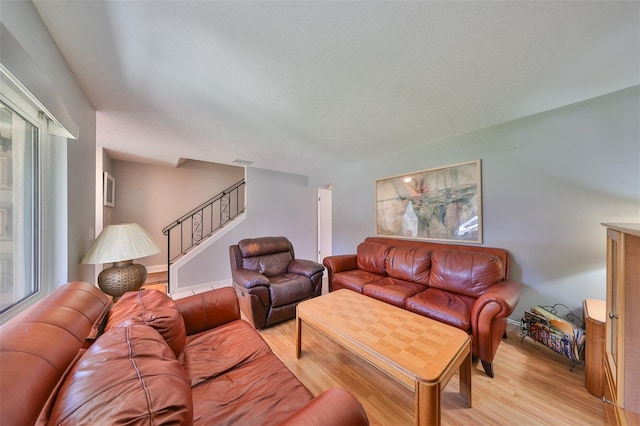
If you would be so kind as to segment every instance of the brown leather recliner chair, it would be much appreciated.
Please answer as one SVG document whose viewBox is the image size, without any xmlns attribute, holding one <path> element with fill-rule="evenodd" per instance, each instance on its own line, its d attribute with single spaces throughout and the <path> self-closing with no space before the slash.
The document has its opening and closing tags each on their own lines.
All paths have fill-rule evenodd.
<svg viewBox="0 0 640 426">
<path fill-rule="evenodd" d="M 295 259 L 294 250 L 290 241 L 284 237 L 263 237 L 252 239 L 245 239 L 229 247 L 232 278 L 239 300 L 241 310 L 257 330 L 295 317 L 297 304 L 303 301 L 321 295 L 324 266 L 311 260 Z"/>
</svg>

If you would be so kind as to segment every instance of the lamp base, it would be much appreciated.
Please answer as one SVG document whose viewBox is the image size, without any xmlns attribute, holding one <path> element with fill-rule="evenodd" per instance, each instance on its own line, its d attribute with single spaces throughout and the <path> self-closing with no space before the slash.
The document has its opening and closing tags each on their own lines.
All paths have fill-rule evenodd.
<svg viewBox="0 0 640 426">
<path fill-rule="evenodd" d="M 125 292 L 132 291 L 137 291 L 145 283 L 147 276 L 146 268 L 142 265 L 133 263 L 133 260 L 125 260 L 127 261 L 114 262 L 112 266 L 100 272 L 98 279 L 98 286 L 103 292 L 113 297 L 116 302 Z"/>
</svg>

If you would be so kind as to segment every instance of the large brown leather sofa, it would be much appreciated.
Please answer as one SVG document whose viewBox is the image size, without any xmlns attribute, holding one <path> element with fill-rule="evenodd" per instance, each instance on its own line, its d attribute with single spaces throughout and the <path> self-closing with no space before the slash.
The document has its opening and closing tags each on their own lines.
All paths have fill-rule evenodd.
<svg viewBox="0 0 640 426">
<path fill-rule="evenodd" d="M 112 307 L 110 299 L 97 288 L 86 283 L 74 282 L 63 286 L 35 305 L 0 327 L 0 425 L 54 424 L 59 425 L 109 425 L 113 424 L 148 425 L 170 424 L 243 425 L 303 424 L 318 425 L 369 424 L 360 403 L 348 392 L 334 388 L 314 397 L 273 353 L 255 329 L 241 318 L 235 291 L 229 287 L 174 301 L 155 289 L 127 293 Z"/>
<path fill-rule="evenodd" d="M 464 330 L 471 336 L 473 356 L 481 361 L 487 375 L 493 377 L 493 360 L 500 342 L 506 331 L 507 319 L 516 308 L 520 297 L 520 285 L 509 280 L 509 253 L 505 249 L 486 247 L 449 244 L 379 237 L 370 237 L 358 245 L 356 254 L 342 255 L 326 257 L 323 262 L 328 271 L 329 291 L 346 288 Z"/>
</svg>

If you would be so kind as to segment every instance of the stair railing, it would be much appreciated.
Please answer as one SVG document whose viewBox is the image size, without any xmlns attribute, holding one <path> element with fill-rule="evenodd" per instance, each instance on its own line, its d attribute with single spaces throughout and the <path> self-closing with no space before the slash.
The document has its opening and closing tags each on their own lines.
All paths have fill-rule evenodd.
<svg viewBox="0 0 640 426">
<path fill-rule="evenodd" d="M 167 238 L 167 264 L 170 277 L 170 265 L 177 259 L 235 218 L 245 211 L 245 195 L 246 183 L 243 179 L 200 205 L 165 227 L 162 231 Z"/>
</svg>

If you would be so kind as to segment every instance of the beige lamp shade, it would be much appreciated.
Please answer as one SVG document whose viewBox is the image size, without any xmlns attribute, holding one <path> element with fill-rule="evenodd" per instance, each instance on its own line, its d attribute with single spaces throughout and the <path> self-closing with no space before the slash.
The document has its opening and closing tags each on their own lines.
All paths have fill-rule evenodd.
<svg viewBox="0 0 640 426">
<path fill-rule="evenodd" d="M 98 277 L 98 285 L 103 292 L 112 296 L 116 300 L 127 291 L 136 291 L 144 284 L 147 274 L 146 269 L 143 265 L 133 264 L 133 259 L 144 257 L 159 253 L 160 250 L 151 237 L 140 225 L 134 223 L 126 224 L 110 225 L 105 227 L 81 261 L 84 264 L 100 264 L 113 262 L 113 266 L 103 270 Z"/>
<path fill-rule="evenodd" d="M 87 264 L 101 264 L 135 259 L 144 257 L 159 253 L 160 250 L 151 237 L 141 226 L 135 223 L 111 225 L 105 227 L 93 244 L 80 263 Z"/>
</svg>

